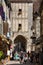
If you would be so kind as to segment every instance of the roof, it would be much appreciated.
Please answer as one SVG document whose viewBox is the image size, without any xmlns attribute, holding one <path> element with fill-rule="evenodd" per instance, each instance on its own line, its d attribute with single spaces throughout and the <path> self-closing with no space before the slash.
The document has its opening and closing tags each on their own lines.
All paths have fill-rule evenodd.
<svg viewBox="0 0 43 65">
<path fill-rule="evenodd" d="M 34 6 L 34 12 L 38 12 L 39 14 L 40 3 L 41 5 L 42 0 L 5 0 L 12 3 L 29 3 L 33 2 Z"/>
</svg>

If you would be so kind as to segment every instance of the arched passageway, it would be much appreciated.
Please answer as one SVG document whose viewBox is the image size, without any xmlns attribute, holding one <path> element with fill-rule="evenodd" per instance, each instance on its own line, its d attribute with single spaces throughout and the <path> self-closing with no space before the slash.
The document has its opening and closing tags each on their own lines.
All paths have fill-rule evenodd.
<svg viewBox="0 0 43 65">
<path fill-rule="evenodd" d="M 19 51 L 23 50 L 21 51 L 26 51 L 26 45 L 27 41 L 24 36 L 20 35 L 18 35 L 15 39 L 14 41 L 15 45 L 15 51 L 21 52 Z"/>
</svg>

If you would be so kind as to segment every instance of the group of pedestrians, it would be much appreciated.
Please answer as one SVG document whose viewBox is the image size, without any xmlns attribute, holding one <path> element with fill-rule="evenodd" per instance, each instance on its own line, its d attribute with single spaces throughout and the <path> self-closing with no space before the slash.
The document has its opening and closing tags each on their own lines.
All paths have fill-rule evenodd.
<svg viewBox="0 0 43 65">
<path fill-rule="evenodd" d="M 11 52 L 11 57 L 10 55 L 11 59 L 15 60 L 19 60 L 21 64 L 22 63 L 26 63 L 28 59 L 31 63 L 38 63 L 39 65 L 43 65 L 43 51 L 37 51 L 39 52 L 33 51 L 32 50 L 29 54 L 29 50 L 28 52 L 22 52 L 24 51 L 16 52 L 18 51 L 14 52 Z M 11 49 L 11 51 L 12 51 L 12 50 Z M 9 55 L 9 54 L 8 53 L 8 55 Z"/>
<path fill-rule="evenodd" d="M 28 55 L 30 56 L 28 57 L 30 62 L 33 63 L 37 64 L 36 63 L 39 65 L 43 65 L 43 50 L 41 51 L 39 50 L 38 52 L 34 51 L 35 52 L 31 51 L 32 52 Z"/>
<path fill-rule="evenodd" d="M 16 52 L 18 51 L 14 52 L 13 53 L 13 59 L 15 60 L 19 60 L 21 64 L 22 63 L 26 63 L 26 62 L 28 58 L 27 53 L 22 51 L 20 52 Z"/>
<path fill-rule="evenodd" d="M 22 63 L 26 63 L 28 58 L 28 56 L 26 52 L 21 52 L 20 55 L 20 62 Z"/>
</svg>

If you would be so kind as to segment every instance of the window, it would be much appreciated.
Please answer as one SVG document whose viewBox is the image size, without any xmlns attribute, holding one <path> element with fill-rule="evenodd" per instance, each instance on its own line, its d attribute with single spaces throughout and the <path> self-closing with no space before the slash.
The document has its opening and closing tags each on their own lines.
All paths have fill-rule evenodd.
<svg viewBox="0 0 43 65">
<path fill-rule="evenodd" d="M 21 15 L 22 13 L 22 9 L 19 9 L 18 11 L 18 15 Z"/>
<path fill-rule="evenodd" d="M 18 24 L 18 31 L 21 29 L 22 25 L 20 24 Z"/>
<path fill-rule="evenodd" d="M 21 27 L 21 24 L 19 24 L 19 27 Z"/>
</svg>

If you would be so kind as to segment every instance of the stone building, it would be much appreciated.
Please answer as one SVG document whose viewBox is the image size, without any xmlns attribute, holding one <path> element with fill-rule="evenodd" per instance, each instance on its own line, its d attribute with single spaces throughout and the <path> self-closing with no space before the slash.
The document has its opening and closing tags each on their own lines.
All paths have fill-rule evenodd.
<svg viewBox="0 0 43 65">
<path fill-rule="evenodd" d="M 21 46 L 24 47 L 25 50 L 27 51 L 31 51 L 31 50 L 34 51 L 35 50 L 35 43 L 37 43 L 37 41 L 36 42 L 33 42 L 33 44 L 32 44 L 32 41 L 33 39 L 31 39 L 31 36 L 32 36 L 33 32 L 35 33 L 35 36 L 37 40 L 40 37 L 41 34 L 40 33 L 41 30 L 40 30 L 41 25 L 40 25 L 40 16 L 39 16 L 40 13 L 39 12 L 40 5 L 42 0 L 40 1 L 40 0 L 37 1 L 37 0 L 28 0 L 26 1 L 26 0 L 16 0 L 16 1 L 15 0 L 10 0 L 11 3 L 11 7 L 12 7 L 11 17 L 10 18 L 11 18 L 11 31 L 12 31 L 12 37 L 11 38 L 16 47 L 17 47 L 16 45 L 19 45 L 20 48 Z M 35 14 L 35 20 L 33 20 L 34 17 L 33 16 Z M 30 29 L 33 27 L 33 30 Z M 35 40 L 34 41 L 35 41 Z"/>
<path fill-rule="evenodd" d="M 3 30 L 3 33 L 1 34 L 7 35 L 8 29 L 9 31 L 10 23 L 10 7 L 11 9 L 10 5 L 9 8 L 7 2 L 4 1 L 6 0 L 0 0 L 0 21 L 2 24 L 2 28 L 4 29 L 1 30 L 0 28 L 1 32 Z M 3 13 L 4 11 L 4 15 Z M 2 7 L 1 8 L 1 6 L 2 6 Z M 2 8 L 3 8 L 3 9 L 2 10 Z M 1 11 L 2 11 L 2 12 L 1 13 Z"/>
<path fill-rule="evenodd" d="M 43 0 L 42 1 L 40 8 L 40 14 L 41 18 L 40 23 L 41 27 L 40 28 L 40 37 L 41 38 L 40 42 L 41 40 L 40 44 L 43 51 Z"/>
<path fill-rule="evenodd" d="M 19 50 L 28 51 L 29 51 L 30 53 L 32 45 L 32 41 L 31 36 L 32 36 L 32 32 L 31 28 L 33 24 L 33 3 L 29 1 L 25 0 L 26 1 L 22 0 L 18 1 L 20 0 L 14 0 L 14 2 L 11 2 L 12 11 L 10 17 L 11 15 L 10 19 L 11 17 L 11 25 L 12 37 L 11 38 L 13 42 L 16 47 L 16 50 L 17 48 L 19 52 Z M 35 50 L 34 48 L 33 50 Z"/>
<path fill-rule="evenodd" d="M 3 34 L 3 21 L 0 15 L 0 35 Z"/>
<path fill-rule="evenodd" d="M 36 35 L 37 33 L 36 38 L 37 36 L 36 44 L 36 48 L 38 48 L 42 49 L 43 47 L 43 0 L 42 0 L 40 4 L 39 11 L 38 13 L 41 15 L 37 17 L 36 20 L 37 24 L 36 25 Z M 39 21 L 39 25 L 38 23 Z M 38 28 L 39 28 L 39 29 L 38 30 Z"/>
<path fill-rule="evenodd" d="M 43 18 L 42 14 L 40 17 L 39 14 L 39 8 L 42 8 L 39 6 L 42 0 L 37 0 L 39 1 L 35 0 L 2 0 L 2 3 L 5 14 L 5 20 L 3 22 L 3 34 L 6 35 L 8 31 L 9 31 L 11 35 L 10 39 L 11 37 L 12 42 L 14 45 L 15 50 L 20 51 L 21 50 L 25 51 L 29 51 L 30 53 L 31 49 L 33 52 L 35 49 L 35 41 L 33 45 L 32 42 L 31 36 L 33 35 L 33 31 L 35 33 L 37 40 L 43 33 L 43 23 L 42 25 L 43 21 L 42 23 L 43 19 Z M 42 10 L 40 9 L 42 11 L 43 13 L 43 8 Z M 35 19 L 34 21 L 33 18 L 35 18 Z M 11 9 L 12 7 L 12 11 Z M 35 13 L 35 17 L 34 16 Z M 41 18 L 41 22 L 40 20 Z M 42 5 L 42 7 L 43 7 L 43 6 Z M 0 20 L 0 22 L 1 22 L 1 21 Z M 0 30 L 1 30 L 1 29 L 0 28 Z M 32 31 L 32 29 L 33 29 L 33 30 Z"/>
</svg>

